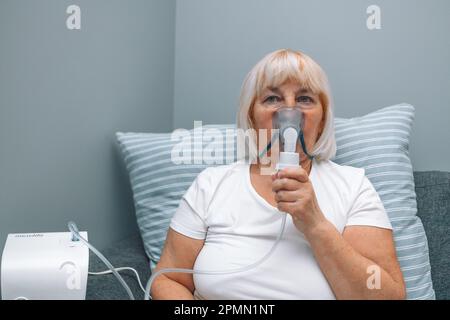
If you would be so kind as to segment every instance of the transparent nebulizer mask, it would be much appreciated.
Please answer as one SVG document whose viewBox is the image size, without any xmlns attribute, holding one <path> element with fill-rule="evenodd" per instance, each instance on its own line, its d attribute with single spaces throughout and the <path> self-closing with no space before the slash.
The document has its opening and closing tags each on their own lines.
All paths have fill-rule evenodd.
<svg viewBox="0 0 450 320">
<path fill-rule="evenodd" d="M 302 149 L 305 154 L 309 159 L 314 159 L 308 152 L 304 140 L 303 132 L 304 120 L 302 110 L 297 107 L 280 106 L 275 112 L 272 119 L 272 127 L 276 133 L 272 135 L 272 139 L 263 152 L 260 157 L 269 151 L 276 140 L 279 140 L 279 159 L 276 168 L 278 170 L 288 167 L 299 166 L 300 157 L 297 151 L 297 142 L 299 142 Z"/>
<path fill-rule="evenodd" d="M 272 123 L 273 129 L 276 129 L 278 133 L 279 147 L 280 149 L 279 160 L 277 164 L 277 170 L 282 169 L 286 167 L 299 166 L 299 153 L 296 152 L 298 138 L 302 130 L 303 122 L 302 124 L 303 119 L 301 110 L 297 108 L 281 107 L 274 113 Z"/>
</svg>

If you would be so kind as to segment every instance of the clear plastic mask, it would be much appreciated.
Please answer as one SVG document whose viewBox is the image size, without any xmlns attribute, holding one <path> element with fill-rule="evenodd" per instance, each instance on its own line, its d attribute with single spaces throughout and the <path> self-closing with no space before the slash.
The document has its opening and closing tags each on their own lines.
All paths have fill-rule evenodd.
<svg viewBox="0 0 450 320">
<path fill-rule="evenodd" d="M 303 127 L 303 117 L 302 112 L 299 108 L 285 107 L 279 107 L 273 115 L 272 122 L 273 129 L 278 129 L 278 132 L 280 144 L 280 151 L 295 152 L 297 141 Z"/>
</svg>

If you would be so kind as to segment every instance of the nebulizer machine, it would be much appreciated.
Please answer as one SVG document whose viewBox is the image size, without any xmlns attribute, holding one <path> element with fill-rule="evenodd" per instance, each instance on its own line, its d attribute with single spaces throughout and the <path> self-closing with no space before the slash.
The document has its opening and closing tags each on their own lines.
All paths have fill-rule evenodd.
<svg viewBox="0 0 450 320">
<path fill-rule="evenodd" d="M 160 275 L 166 273 L 184 273 L 216 275 L 230 274 L 243 272 L 253 269 L 268 259 L 276 249 L 284 233 L 287 215 L 283 214 L 279 234 L 269 252 L 259 260 L 247 266 L 230 270 L 205 270 L 178 268 L 169 268 L 161 269 L 153 273 L 147 283 L 145 290 L 140 281 L 138 273 L 133 268 L 116 268 L 93 246 L 87 240 L 87 232 L 79 232 L 75 222 L 68 222 L 68 228 L 70 232 L 62 233 L 33 235 L 17 234 L 9 236 L 3 253 L 1 274 L 2 284 L 2 297 L 9 299 L 46 299 L 85 299 L 87 275 L 99 275 L 111 273 L 116 277 L 126 291 L 130 299 L 134 300 L 134 294 L 118 272 L 125 269 L 132 270 L 137 277 L 140 287 L 144 291 L 146 300 L 151 299 L 151 288 L 154 280 Z M 260 158 L 269 152 L 278 140 L 280 153 L 276 169 L 280 170 L 287 167 L 298 167 L 300 160 L 299 155 L 296 151 L 298 141 L 305 155 L 310 159 L 314 158 L 306 150 L 303 134 L 303 118 L 301 109 L 297 107 L 290 107 L 280 106 L 274 113 L 272 121 L 273 137 L 259 156 Z M 55 271 L 56 261 L 61 261 L 61 256 L 66 256 L 71 254 L 72 267 L 78 267 L 78 284 L 81 284 L 81 290 L 75 291 L 71 289 L 67 279 L 62 286 L 61 274 Z M 99 257 L 110 270 L 96 273 L 88 272 L 88 248 Z M 34 254 L 33 246 L 38 245 L 38 238 L 44 246 L 43 251 L 54 258 L 50 264 L 47 259 Z M 34 279 L 46 278 L 46 285 L 42 289 L 32 285 Z M 38 271 L 33 263 L 37 261 L 40 263 Z M 23 279 L 31 280 L 25 283 Z M 47 296 L 43 290 L 47 290 Z"/>
</svg>

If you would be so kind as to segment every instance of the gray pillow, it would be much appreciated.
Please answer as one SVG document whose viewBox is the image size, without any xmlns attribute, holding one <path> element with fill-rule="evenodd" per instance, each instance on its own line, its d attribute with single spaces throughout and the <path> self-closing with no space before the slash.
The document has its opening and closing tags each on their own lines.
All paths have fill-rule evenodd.
<svg viewBox="0 0 450 320">
<path fill-rule="evenodd" d="M 419 172 L 415 171 L 415 183 L 418 207 L 418 214 L 422 220 L 428 239 L 430 254 L 430 260 L 432 268 L 432 277 L 437 299 L 450 300 L 450 275 L 449 277 L 450 264 L 450 172 L 434 171 Z"/>
</svg>

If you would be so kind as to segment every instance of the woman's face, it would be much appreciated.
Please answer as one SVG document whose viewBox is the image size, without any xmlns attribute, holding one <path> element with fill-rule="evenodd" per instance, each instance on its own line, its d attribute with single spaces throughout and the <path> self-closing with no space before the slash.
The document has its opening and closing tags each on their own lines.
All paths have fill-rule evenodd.
<svg viewBox="0 0 450 320">
<path fill-rule="evenodd" d="M 324 126 L 325 119 L 322 105 L 318 95 L 314 94 L 308 90 L 304 91 L 300 85 L 294 82 L 289 81 L 278 87 L 274 88 L 267 88 L 262 92 L 261 96 L 256 98 L 251 116 L 255 130 L 263 129 L 267 129 L 267 141 L 270 141 L 272 125 L 272 118 L 274 114 L 280 106 L 294 107 L 296 106 L 301 108 L 304 120 L 303 129 L 305 144 L 308 151 L 312 150 L 313 146 L 320 136 Z M 300 152 L 301 162 L 307 159 L 304 153 L 299 151 L 302 149 L 297 144 L 297 152 Z M 260 146 L 259 141 L 258 144 L 260 150 L 266 146 Z"/>
</svg>

